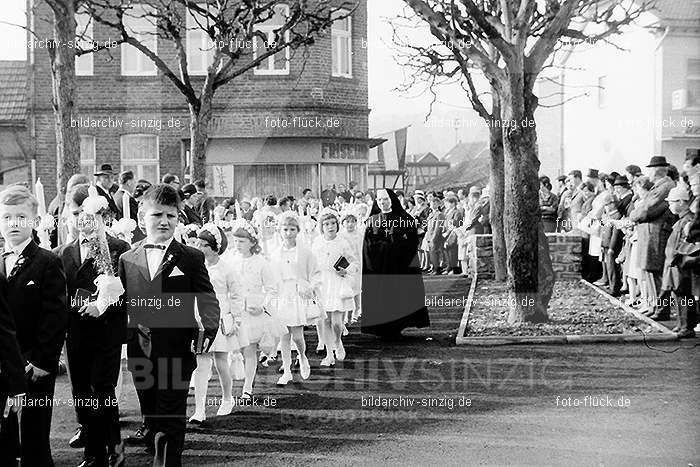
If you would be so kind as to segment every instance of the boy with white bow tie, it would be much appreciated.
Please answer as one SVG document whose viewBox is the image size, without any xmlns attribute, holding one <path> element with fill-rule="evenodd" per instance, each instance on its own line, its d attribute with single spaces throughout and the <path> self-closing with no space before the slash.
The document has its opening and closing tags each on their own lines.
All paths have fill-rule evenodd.
<svg viewBox="0 0 700 467">
<path fill-rule="evenodd" d="M 145 227 L 147 237 L 142 244 L 123 254 L 119 261 L 119 274 L 125 289 L 125 303 L 132 335 L 127 344 L 129 363 L 147 428 L 155 448 L 154 465 L 180 466 L 186 426 L 186 405 L 190 379 L 196 364 L 194 350 L 207 352 L 218 331 L 220 314 L 219 305 L 205 266 L 203 253 L 176 241 L 173 237 L 182 201 L 174 188 L 164 183 L 153 187 L 144 194 L 139 215 Z M 199 339 L 199 329 L 195 316 L 195 299 L 203 328 L 202 339 Z"/>
</svg>

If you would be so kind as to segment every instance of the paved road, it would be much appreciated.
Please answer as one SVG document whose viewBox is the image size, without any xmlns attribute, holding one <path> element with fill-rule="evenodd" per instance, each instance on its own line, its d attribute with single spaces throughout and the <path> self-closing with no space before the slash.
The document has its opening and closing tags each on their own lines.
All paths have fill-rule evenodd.
<svg viewBox="0 0 700 467">
<path fill-rule="evenodd" d="M 276 368 L 261 369 L 255 389 L 260 407 L 241 407 L 228 417 L 215 418 L 216 407 L 210 407 L 208 425 L 188 432 L 184 465 L 477 465 L 700 465 L 700 348 L 697 340 L 651 345 L 652 350 L 643 344 L 560 346 L 511 346 L 491 348 L 458 347 L 453 344 L 458 312 L 448 309 L 430 310 L 437 327 L 430 333 L 413 332 L 402 342 L 384 343 L 353 331 L 347 339 L 348 360 L 332 370 L 318 370 L 319 357 L 312 360 L 312 379 L 283 388 L 275 387 Z M 78 465 L 81 455 L 66 446 L 75 425 L 71 407 L 57 407 L 53 433 L 54 456 L 58 465 Z M 129 385 L 122 408 L 125 434 L 135 430 L 139 421 L 134 391 Z M 128 448 L 128 465 L 148 465 L 149 459 L 141 448 Z M 428 294 L 448 291 L 464 290 L 461 283 L 429 285 Z M 58 382 L 57 396 L 67 399 L 70 393 L 65 377 Z M 215 401 L 220 393 L 215 377 L 211 383 L 210 398 Z M 310 335 L 312 350 L 316 339 Z"/>
</svg>

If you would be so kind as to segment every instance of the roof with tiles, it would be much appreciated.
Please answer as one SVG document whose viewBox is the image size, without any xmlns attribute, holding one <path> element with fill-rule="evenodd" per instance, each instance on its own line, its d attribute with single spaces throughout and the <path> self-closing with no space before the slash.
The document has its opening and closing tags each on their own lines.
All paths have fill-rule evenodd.
<svg viewBox="0 0 700 467">
<path fill-rule="evenodd" d="M 24 122 L 27 114 L 26 93 L 26 61 L 0 61 L 0 123 L 17 122 Z"/>
</svg>

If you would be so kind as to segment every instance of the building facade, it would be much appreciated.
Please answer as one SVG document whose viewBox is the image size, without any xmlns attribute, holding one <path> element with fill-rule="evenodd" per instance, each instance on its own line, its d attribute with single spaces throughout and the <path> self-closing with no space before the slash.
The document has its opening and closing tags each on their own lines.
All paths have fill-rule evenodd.
<svg viewBox="0 0 700 467">
<path fill-rule="evenodd" d="M 222 197 L 249 197 L 270 194 L 299 196 L 305 187 L 319 194 L 324 185 L 357 182 L 362 189 L 366 186 L 368 154 L 367 50 L 360 45 L 366 37 L 367 13 L 365 0 L 358 0 L 359 5 L 350 18 L 337 21 L 307 49 L 278 54 L 218 89 L 215 95 L 207 151 L 207 180 L 210 193 Z M 76 58 L 77 87 L 75 124 L 81 132 L 81 165 L 84 173 L 91 175 L 100 164 L 109 163 L 117 170 L 133 170 L 136 176 L 156 183 L 166 172 L 175 173 L 186 179 L 189 165 L 189 113 L 184 97 L 166 76 L 142 53 L 128 45 L 119 46 Z M 52 180 L 56 172 L 54 121 L 51 105 L 51 74 L 47 50 L 30 46 L 28 66 L 30 86 L 28 109 L 38 176 Z M 186 37 L 188 65 L 195 90 L 203 83 L 209 48 L 202 33 L 193 27 Z M 45 3 L 34 0 L 29 20 L 40 37 L 52 37 L 50 12 Z M 109 42 L 117 35 L 81 13 L 77 16 L 79 32 L 99 42 Z M 176 70 L 176 55 L 172 42 L 151 37 L 147 45 Z M 270 34 L 287 10 L 282 5 L 274 17 L 259 29 Z M 133 31 L 148 34 L 149 24 L 132 24 Z"/>
<path fill-rule="evenodd" d="M 560 53 L 555 73 L 545 71 L 534 89 L 542 105 L 536 112 L 541 173 L 554 177 L 574 169 L 597 168 L 604 172 L 618 171 L 630 164 L 645 165 L 653 155 L 662 155 L 677 166 L 681 165 L 687 148 L 700 147 L 700 3 L 689 0 L 658 0 L 656 9 L 645 14 L 637 26 L 629 28 L 623 34 L 612 39 L 616 46 L 601 42 L 577 44 Z"/>
<path fill-rule="evenodd" d="M 445 172 L 450 169 L 450 163 L 441 160 L 431 152 L 409 155 L 406 162 L 407 176 L 405 191 L 410 192 L 423 185 L 433 180 Z"/>
</svg>

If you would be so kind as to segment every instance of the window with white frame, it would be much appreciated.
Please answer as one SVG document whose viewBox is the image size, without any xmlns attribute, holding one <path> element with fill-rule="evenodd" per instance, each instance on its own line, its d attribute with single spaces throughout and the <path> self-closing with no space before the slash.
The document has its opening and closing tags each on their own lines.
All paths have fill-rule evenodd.
<svg viewBox="0 0 700 467">
<path fill-rule="evenodd" d="M 132 170 L 136 179 L 144 179 L 156 184 L 160 180 L 159 171 L 159 144 L 157 135 L 134 134 L 121 136 L 121 171 Z"/>
<path fill-rule="evenodd" d="M 91 177 L 94 175 L 96 162 L 96 141 L 94 136 L 88 135 L 80 135 L 80 159 L 81 173 Z"/>
<path fill-rule="evenodd" d="M 76 23 L 76 37 L 77 47 L 82 50 L 88 50 L 92 48 L 93 34 L 93 23 L 92 18 L 88 13 L 82 12 L 75 15 Z M 77 76 L 89 76 L 93 75 L 93 53 L 88 53 L 80 56 L 76 55 L 75 60 L 75 72 Z"/>
<path fill-rule="evenodd" d="M 605 108 L 607 105 L 607 76 L 603 75 L 598 78 L 598 108 Z"/>
<path fill-rule="evenodd" d="M 186 19 L 186 26 L 187 30 L 186 37 L 186 45 L 188 73 L 192 75 L 205 75 L 209 67 L 213 61 L 215 50 L 214 43 L 204 29 L 208 27 L 207 19 L 201 14 L 188 9 Z"/>
<path fill-rule="evenodd" d="M 147 5 L 137 4 L 125 11 L 123 20 L 125 28 L 130 35 L 154 53 L 157 54 L 157 47 L 156 26 L 153 18 L 148 15 L 151 10 Z M 157 69 L 155 64 L 144 54 L 130 44 L 121 44 L 121 74 L 128 76 L 153 76 L 157 75 Z"/>
<path fill-rule="evenodd" d="M 687 65 L 686 82 L 688 94 L 688 107 L 692 107 L 695 108 L 700 107 L 700 59 L 688 59 Z"/>
<path fill-rule="evenodd" d="M 350 16 L 344 18 L 335 20 L 332 24 L 331 30 L 332 46 L 332 76 L 343 77 L 352 77 L 352 22 Z M 344 10 L 339 10 L 333 14 L 336 17 L 347 15 L 349 13 Z"/>
<path fill-rule="evenodd" d="M 273 16 L 265 22 L 255 26 L 255 30 L 263 33 L 266 39 L 256 36 L 253 41 L 253 53 L 254 59 L 263 54 L 268 47 L 272 48 L 276 45 L 275 30 L 279 29 L 285 24 L 289 14 L 289 5 L 280 4 L 275 6 L 275 12 Z M 280 75 L 289 74 L 289 64 L 290 52 L 288 46 L 284 49 L 262 61 L 254 70 L 255 75 Z M 284 37 L 285 42 L 290 40 L 290 36 L 289 31 L 286 31 Z"/>
</svg>

